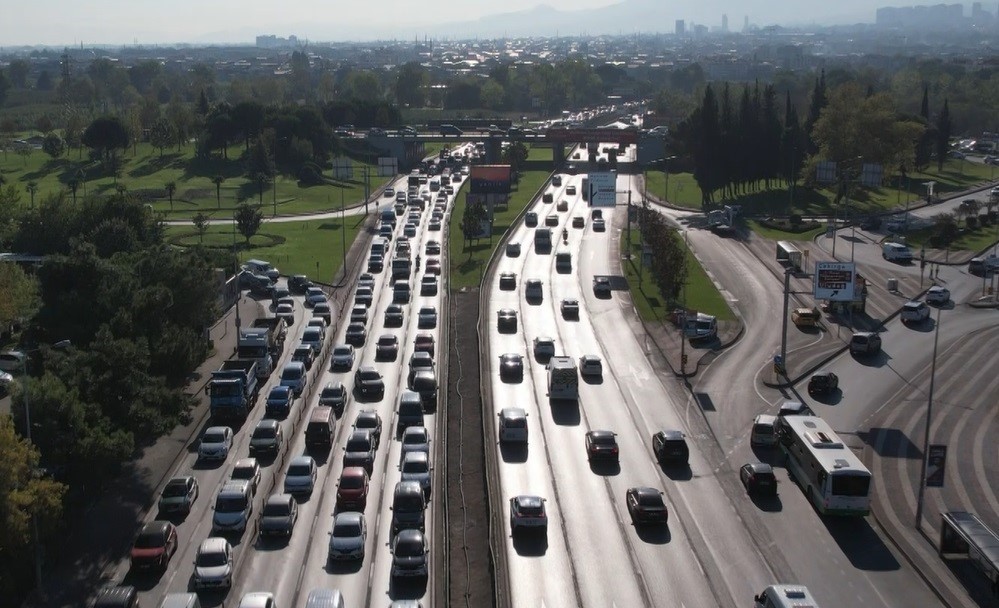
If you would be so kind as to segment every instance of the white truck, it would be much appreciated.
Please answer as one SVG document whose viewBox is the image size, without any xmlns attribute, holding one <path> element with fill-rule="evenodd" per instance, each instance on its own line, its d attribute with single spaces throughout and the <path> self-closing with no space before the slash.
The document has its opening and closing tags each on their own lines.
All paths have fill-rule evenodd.
<svg viewBox="0 0 999 608">
<path fill-rule="evenodd" d="M 256 377 L 261 378 L 266 378 L 272 373 L 275 363 L 280 357 L 283 350 L 286 334 L 286 328 L 284 319 L 276 317 L 269 317 L 255 320 L 250 328 L 240 328 L 237 345 L 237 356 L 242 359 L 253 359 L 256 363 Z"/>
<path fill-rule="evenodd" d="M 556 356 L 551 358 L 547 366 L 548 374 L 548 395 L 551 400 L 561 399 L 572 400 L 578 399 L 578 373 L 575 360 L 567 356 Z"/>
<path fill-rule="evenodd" d="M 906 245 L 895 242 L 885 242 L 882 246 L 882 253 L 885 260 L 903 263 L 907 263 L 912 261 L 913 257 L 911 250 Z"/>
</svg>

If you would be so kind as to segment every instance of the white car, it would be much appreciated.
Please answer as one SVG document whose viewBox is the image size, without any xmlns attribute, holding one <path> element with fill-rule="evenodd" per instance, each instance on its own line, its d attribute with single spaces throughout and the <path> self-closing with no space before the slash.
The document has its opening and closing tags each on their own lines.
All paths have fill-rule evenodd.
<svg viewBox="0 0 999 608">
<path fill-rule="evenodd" d="M 538 358 L 547 357 L 553 357 L 555 354 L 555 347 L 554 340 L 550 337 L 544 336 L 540 336 L 533 339 L 534 356 Z"/>
<path fill-rule="evenodd" d="M 198 454 L 200 459 L 205 460 L 225 460 L 233 443 L 233 432 L 231 428 L 226 426 L 215 426 L 207 429 L 203 435 L 199 447 Z"/>
<path fill-rule="evenodd" d="M 211 537 L 202 541 L 195 558 L 194 585 L 196 589 L 221 588 L 231 588 L 233 571 L 233 551 L 231 545 L 226 539 L 219 537 Z"/>
<path fill-rule="evenodd" d="M 28 356 L 24 352 L 13 350 L 0 352 L 0 370 L 12 373 L 20 373 L 23 369 Z"/>
<path fill-rule="evenodd" d="M 934 285 L 926 292 L 925 299 L 926 303 L 930 304 L 943 305 L 950 301 L 951 296 L 949 290 L 945 287 Z"/>
<path fill-rule="evenodd" d="M 597 355 L 583 355 L 579 360 L 579 366 L 580 374 L 584 376 L 602 376 L 602 361 Z"/>
<path fill-rule="evenodd" d="M 929 318 L 930 314 L 930 310 L 925 302 L 919 301 L 910 301 L 903 305 L 900 316 L 903 323 L 919 323 Z"/>
</svg>

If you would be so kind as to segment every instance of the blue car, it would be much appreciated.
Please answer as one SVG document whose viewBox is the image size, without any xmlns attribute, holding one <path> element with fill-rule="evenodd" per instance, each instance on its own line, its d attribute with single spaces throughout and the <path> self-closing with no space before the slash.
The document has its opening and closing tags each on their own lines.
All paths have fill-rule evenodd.
<svg viewBox="0 0 999 608">
<path fill-rule="evenodd" d="M 266 417 L 284 417 L 289 413 L 294 399 L 294 395 L 291 387 L 282 385 L 273 387 L 268 395 L 266 402 Z"/>
</svg>

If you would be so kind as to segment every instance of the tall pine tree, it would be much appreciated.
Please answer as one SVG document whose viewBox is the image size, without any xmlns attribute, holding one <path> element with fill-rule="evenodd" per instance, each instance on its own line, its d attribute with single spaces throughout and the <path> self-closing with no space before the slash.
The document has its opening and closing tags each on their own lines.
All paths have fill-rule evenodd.
<svg viewBox="0 0 999 608">
<path fill-rule="evenodd" d="M 809 112 L 805 124 L 805 135 L 808 155 L 814 154 L 819 150 L 812 137 L 812 129 L 819 118 L 822 110 L 828 104 L 828 100 L 826 88 L 825 74 L 824 69 L 816 80 L 809 108 Z"/>
<path fill-rule="evenodd" d="M 937 118 L 936 125 L 936 147 L 938 171 L 941 171 L 948 152 L 952 126 L 950 117 L 948 100 L 945 98 L 943 108 Z"/>
</svg>

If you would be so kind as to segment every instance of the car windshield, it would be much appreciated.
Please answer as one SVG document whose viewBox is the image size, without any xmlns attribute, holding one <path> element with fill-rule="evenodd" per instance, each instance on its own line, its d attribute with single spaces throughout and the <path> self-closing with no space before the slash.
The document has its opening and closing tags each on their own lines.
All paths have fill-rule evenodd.
<svg viewBox="0 0 999 608">
<path fill-rule="evenodd" d="M 337 537 L 355 537 L 360 536 L 361 530 L 359 523 L 351 521 L 347 522 L 339 522 L 335 524 L 333 531 L 333 535 Z"/>
<path fill-rule="evenodd" d="M 379 379 L 379 373 L 375 370 L 368 370 L 360 372 L 360 378 L 363 380 L 375 380 Z"/>
<path fill-rule="evenodd" d="M 341 478 L 340 488 L 345 489 L 359 489 L 364 487 L 364 480 L 362 476 L 349 475 Z"/>
<path fill-rule="evenodd" d="M 334 349 L 333 355 L 336 356 L 346 356 L 350 354 L 350 350 L 347 348 L 342 347 L 338 347 Z"/>
<path fill-rule="evenodd" d="M 309 476 L 311 473 L 311 468 L 309 465 L 301 464 L 296 464 L 289 467 L 287 474 L 289 476 Z"/>
<path fill-rule="evenodd" d="M 351 452 L 366 452 L 370 450 L 370 446 L 367 439 L 358 437 L 359 438 L 351 438 L 346 445 L 346 451 Z"/>
<path fill-rule="evenodd" d="M 198 567 L 207 568 L 218 567 L 227 565 L 228 561 L 226 555 L 221 552 L 202 552 L 197 555 L 196 564 Z"/>
<path fill-rule="evenodd" d="M 243 511 L 246 507 L 246 500 L 242 497 L 234 497 L 220 496 L 216 502 L 216 512 L 238 512 Z"/>
<path fill-rule="evenodd" d="M 661 498 L 658 494 L 639 494 L 637 503 L 644 507 L 656 507 L 661 508 L 664 506 Z"/>
<path fill-rule="evenodd" d="M 341 396 L 344 391 L 341 387 L 328 387 L 323 389 L 321 396 L 322 397 L 332 398 Z"/>
<path fill-rule="evenodd" d="M 591 442 L 596 445 L 613 445 L 616 443 L 614 435 L 597 435 L 591 437 Z"/>
<path fill-rule="evenodd" d="M 392 346 L 396 342 L 394 338 L 390 337 L 383 336 L 378 340 L 378 345 L 383 346 Z"/>
<path fill-rule="evenodd" d="M 185 482 L 175 483 L 171 482 L 163 489 L 163 497 L 177 497 L 186 496 L 187 492 L 187 486 Z"/>
<path fill-rule="evenodd" d="M 405 473 L 424 473 L 428 472 L 428 464 L 426 461 L 418 460 L 408 460 L 403 463 L 402 472 Z"/>
<path fill-rule="evenodd" d="M 297 380 L 301 377 L 304 372 L 304 370 L 300 368 L 286 368 L 282 374 L 282 380 Z"/>
<path fill-rule="evenodd" d="M 244 466 L 235 468 L 232 473 L 232 479 L 241 480 L 249 480 L 254 477 L 256 472 L 254 468 L 249 466 Z"/>
<path fill-rule="evenodd" d="M 403 445 L 419 445 L 427 442 L 427 437 L 422 433 L 406 433 L 403 438 Z"/>
<path fill-rule="evenodd" d="M 290 514 L 290 507 L 288 503 L 281 502 L 283 503 L 269 503 L 265 505 L 263 512 L 263 516 L 285 516 Z"/>
<path fill-rule="evenodd" d="M 396 545 L 395 551 L 396 555 L 405 557 L 422 555 L 423 551 L 423 547 L 421 542 L 414 540 L 404 539 L 399 542 Z"/>
<path fill-rule="evenodd" d="M 220 432 L 207 432 L 203 438 L 203 443 L 212 444 L 219 444 L 224 442 L 225 438 L 224 434 Z"/>
<path fill-rule="evenodd" d="M 140 534 L 137 538 L 134 546 L 137 548 L 154 548 L 161 547 L 163 544 L 162 535 L 157 531 L 153 532 L 145 532 Z"/>
<path fill-rule="evenodd" d="M 256 438 L 265 439 L 274 438 L 276 435 L 276 429 L 271 427 L 262 427 L 254 430 L 253 437 Z"/>
</svg>

